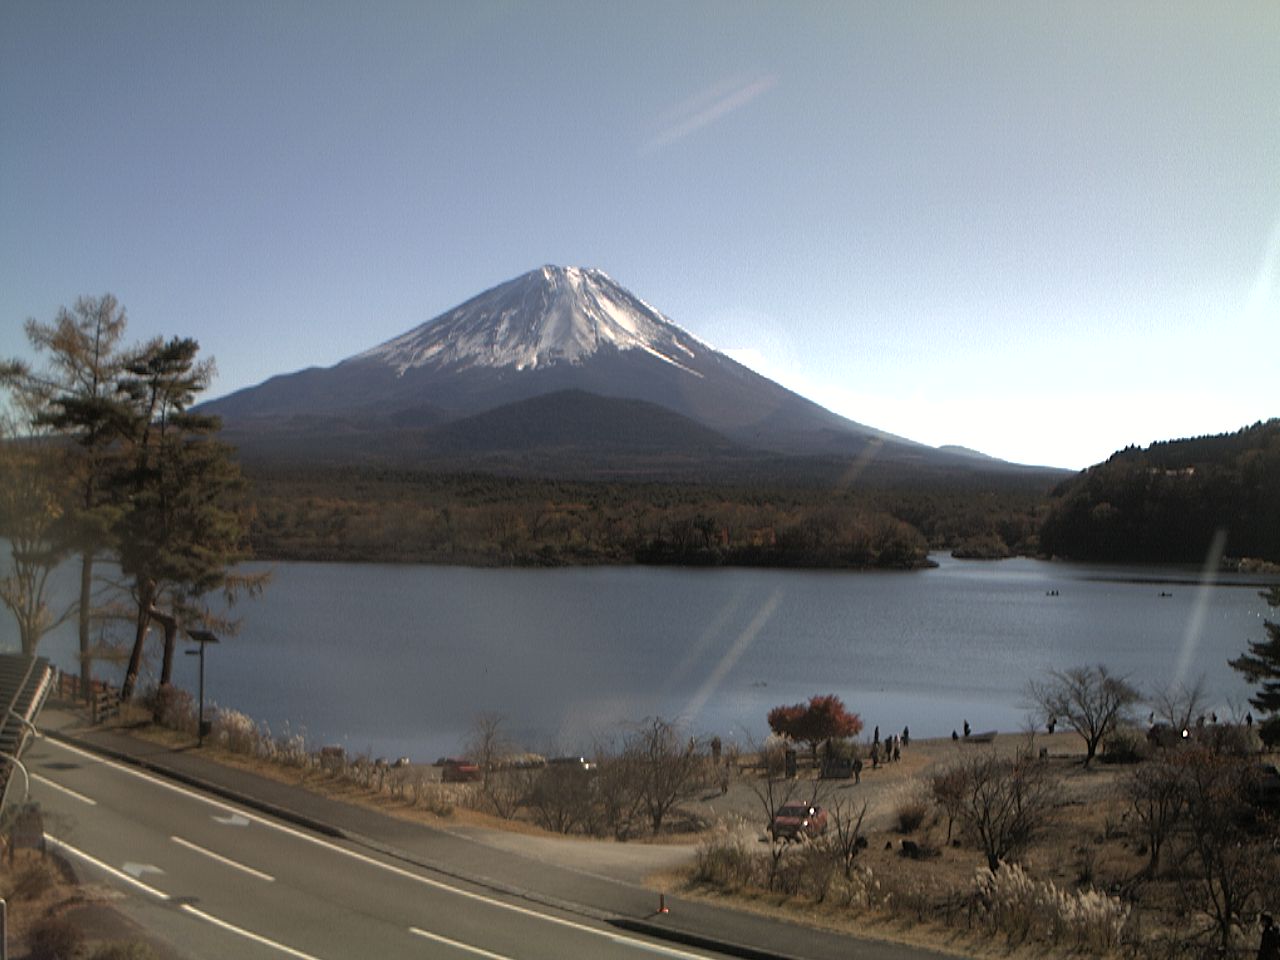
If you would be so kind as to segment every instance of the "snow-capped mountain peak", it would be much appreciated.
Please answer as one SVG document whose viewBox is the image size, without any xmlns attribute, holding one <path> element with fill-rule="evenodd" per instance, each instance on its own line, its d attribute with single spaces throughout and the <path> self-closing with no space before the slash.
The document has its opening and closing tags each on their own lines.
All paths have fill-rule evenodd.
<svg viewBox="0 0 1280 960">
<path fill-rule="evenodd" d="M 710 348 L 612 280 L 601 270 L 547 265 L 489 290 L 445 313 L 352 359 L 383 361 L 401 375 L 412 368 L 512 368 L 523 371 L 549 367 L 560 363 L 579 364 L 602 349 L 641 350 L 694 376 L 702 376 L 687 363 Z"/>
</svg>

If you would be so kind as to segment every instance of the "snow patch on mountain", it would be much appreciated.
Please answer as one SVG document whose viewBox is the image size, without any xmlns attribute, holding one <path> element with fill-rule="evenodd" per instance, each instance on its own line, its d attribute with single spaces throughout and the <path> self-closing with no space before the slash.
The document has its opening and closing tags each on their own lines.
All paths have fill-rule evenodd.
<svg viewBox="0 0 1280 960">
<path fill-rule="evenodd" d="M 560 363 L 578 364 L 605 347 L 622 351 L 637 349 L 696 377 L 703 376 L 687 364 L 712 349 L 676 325 L 599 270 L 547 265 L 493 288 L 454 309 L 352 359 L 382 361 L 401 374 L 418 367 L 466 369 L 480 367 L 534 370 Z"/>
</svg>

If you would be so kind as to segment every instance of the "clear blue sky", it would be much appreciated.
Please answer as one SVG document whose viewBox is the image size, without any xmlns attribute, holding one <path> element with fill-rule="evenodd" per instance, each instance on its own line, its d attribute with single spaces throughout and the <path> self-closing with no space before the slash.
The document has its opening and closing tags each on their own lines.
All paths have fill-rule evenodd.
<svg viewBox="0 0 1280 960">
<path fill-rule="evenodd" d="M 1235 429 L 1280 413 L 1280 2 L 1238 3 L 863 3 L 669 3 L 138 2 L 0 1 L 0 356 L 25 353 L 21 321 L 50 318 L 79 294 L 113 292 L 129 309 L 131 335 L 191 334 L 218 363 L 217 395 L 308 365 L 329 365 L 413 327 L 483 289 L 545 263 L 597 266 L 704 340 L 850 418 L 931 444 L 958 443 L 1016 461 L 1083 467 L 1128 444 Z"/>
</svg>

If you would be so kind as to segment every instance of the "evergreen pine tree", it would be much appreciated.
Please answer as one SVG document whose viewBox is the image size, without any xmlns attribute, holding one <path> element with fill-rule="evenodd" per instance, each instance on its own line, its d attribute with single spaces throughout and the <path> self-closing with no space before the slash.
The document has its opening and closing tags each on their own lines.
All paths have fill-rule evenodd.
<svg viewBox="0 0 1280 960">
<path fill-rule="evenodd" d="M 1244 675 L 1250 683 L 1261 683 L 1257 693 L 1248 700 L 1250 704 L 1265 715 L 1260 730 L 1264 741 L 1270 746 L 1280 742 L 1280 622 L 1264 621 L 1265 639 L 1248 642 L 1249 651 L 1228 662 L 1230 666 Z M 1280 608 L 1280 585 L 1259 593 L 1272 608 Z"/>
<path fill-rule="evenodd" d="M 246 530 L 245 517 L 236 509 L 235 497 L 243 482 L 228 445 L 215 440 L 219 419 L 191 412 L 190 406 L 211 380 L 212 365 L 195 361 L 199 345 L 192 339 L 174 338 L 153 347 L 129 366 L 123 387 L 137 409 L 130 466 L 119 478 L 127 504 L 115 528 L 120 569 L 133 580 L 137 610 L 135 638 L 122 689 L 125 700 L 132 695 L 140 670 L 144 643 L 153 623 L 161 626 L 165 638 L 160 685 L 170 683 L 177 635 L 183 627 L 210 625 L 210 615 L 201 598 L 217 588 L 230 595 L 240 589 L 258 590 L 266 575 L 235 575 L 233 567 L 247 556 L 243 543 Z"/>
</svg>

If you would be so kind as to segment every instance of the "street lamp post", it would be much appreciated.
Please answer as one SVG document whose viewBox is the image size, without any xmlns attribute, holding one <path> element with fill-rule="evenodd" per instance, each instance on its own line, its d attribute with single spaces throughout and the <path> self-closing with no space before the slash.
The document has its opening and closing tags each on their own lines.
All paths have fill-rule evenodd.
<svg viewBox="0 0 1280 960">
<path fill-rule="evenodd" d="M 199 655 L 199 704 L 198 727 L 198 747 L 203 745 L 203 737 L 209 732 L 209 728 L 204 718 L 204 696 L 205 652 L 206 646 L 211 643 L 219 643 L 218 638 L 210 632 L 205 630 L 187 630 L 188 636 L 199 645 L 197 650 L 187 650 L 186 655 Z"/>
</svg>

